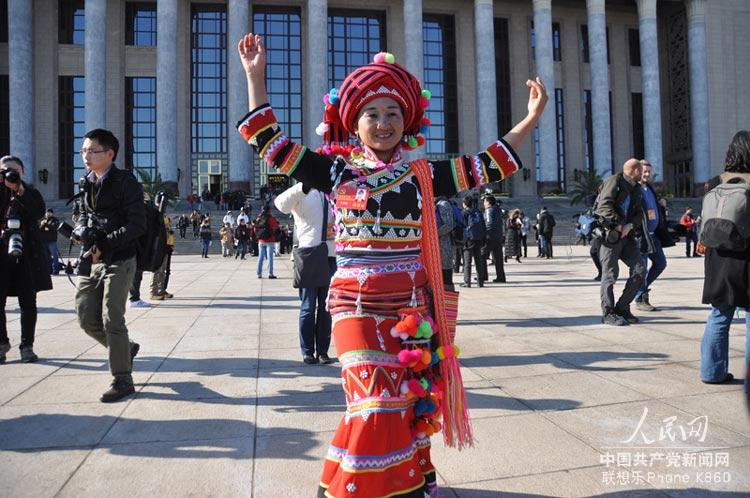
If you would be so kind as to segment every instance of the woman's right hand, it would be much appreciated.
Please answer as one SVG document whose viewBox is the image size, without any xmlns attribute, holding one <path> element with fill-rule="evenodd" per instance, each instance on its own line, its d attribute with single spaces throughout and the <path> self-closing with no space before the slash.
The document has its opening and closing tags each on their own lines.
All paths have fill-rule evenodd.
<svg viewBox="0 0 750 498">
<path fill-rule="evenodd" d="M 262 42 L 262 36 L 248 32 L 238 43 L 238 51 L 245 72 L 248 79 L 259 79 L 263 82 L 265 77 L 266 55 L 265 48 Z"/>
</svg>

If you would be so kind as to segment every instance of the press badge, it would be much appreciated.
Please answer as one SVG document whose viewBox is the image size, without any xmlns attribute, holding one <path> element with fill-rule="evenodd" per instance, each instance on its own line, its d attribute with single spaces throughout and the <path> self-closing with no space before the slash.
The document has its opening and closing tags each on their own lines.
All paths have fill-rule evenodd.
<svg viewBox="0 0 750 498">
<path fill-rule="evenodd" d="M 367 206 L 367 202 L 369 198 L 369 187 L 365 185 L 353 184 L 340 185 L 336 192 L 336 207 L 342 209 L 361 210 L 365 210 Z"/>
</svg>

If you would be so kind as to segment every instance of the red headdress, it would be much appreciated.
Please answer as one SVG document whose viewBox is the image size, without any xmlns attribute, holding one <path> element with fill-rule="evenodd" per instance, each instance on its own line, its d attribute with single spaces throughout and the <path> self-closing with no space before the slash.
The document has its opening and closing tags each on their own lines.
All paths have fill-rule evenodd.
<svg viewBox="0 0 750 498">
<path fill-rule="evenodd" d="M 396 63 L 392 54 L 381 52 L 374 57 L 374 62 L 356 69 L 348 75 L 338 90 L 333 88 L 324 96 L 325 112 L 323 121 L 315 131 L 323 137 L 323 145 L 320 150 L 328 154 L 348 154 L 352 147 L 349 143 L 349 138 L 356 130 L 356 123 L 359 112 L 368 102 L 380 97 L 391 97 L 401 106 L 404 118 L 405 150 L 411 150 L 423 146 L 425 141 L 424 135 L 430 123 L 429 119 L 424 117 L 424 110 L 428 105 L 431 95 L 428 90 L 422 90 L 418 80 L 404 68 Z"/>
</svg>

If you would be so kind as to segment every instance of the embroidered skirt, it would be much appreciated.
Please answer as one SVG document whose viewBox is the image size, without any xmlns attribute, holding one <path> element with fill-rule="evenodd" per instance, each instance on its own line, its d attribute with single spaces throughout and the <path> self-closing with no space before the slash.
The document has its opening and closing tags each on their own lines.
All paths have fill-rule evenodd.
<svg viewBox="0 0 750 498">
<path fill-rule="evenodd" d="M 390 334 L 404 309 L 417 309 L 427 312 L 428 297 L 425 291 L 426 274 L 419 260 L 370 264 L 361 260 L 359 265 L 340 267 L 332 281 L 329 296 L 329 306 L 333 319 L 333 333 L 338 357 L 342 365 L 342 381 L 347 407 L 345 415 L 340 422 L 326 457 L 319 490 L 319 497 L 412 497 L 437 496 L 434 468 L 430 459 L 430 438 L 415 430 L 414 398 L 402 394 L 402 384 L 416 375 L 399 362 L 398 354 L 405 347 L 401 339 Z"/>
</svg>

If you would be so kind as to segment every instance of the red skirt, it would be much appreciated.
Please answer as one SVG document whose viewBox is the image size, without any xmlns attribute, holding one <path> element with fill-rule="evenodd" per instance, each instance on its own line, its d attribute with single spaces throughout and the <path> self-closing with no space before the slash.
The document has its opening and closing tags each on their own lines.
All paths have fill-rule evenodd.
<svg viewBox="0 0 750 498">
<path fill-rule="evenodd" d="M 419 308 L 427 310 L 426 274 L 419 264 L 416 270 L 368 273 L 366 278 L 355 269 L 339 271 L 332 282 L 329 303 L 334 322 L 333 333 L 338 358 L 342 365 L 342 383 L 345 393 L 347 407 L 327 454 L 320 484 L 319 497 L 412 497 L 437 496 L 434 468 L 430 459 L 430 442 L 428 437 L 419 437 L 413 429 L 416 418 L 413 409 L 415 401 L 401 394 L 401 383 L 413 377 L 413 373 L 399 363 L 397 355 L 403 347 L 401 339 L 391 336 L 390 331 L 399 319 L 399 311 L 416 303 Z"/>
</svg>

